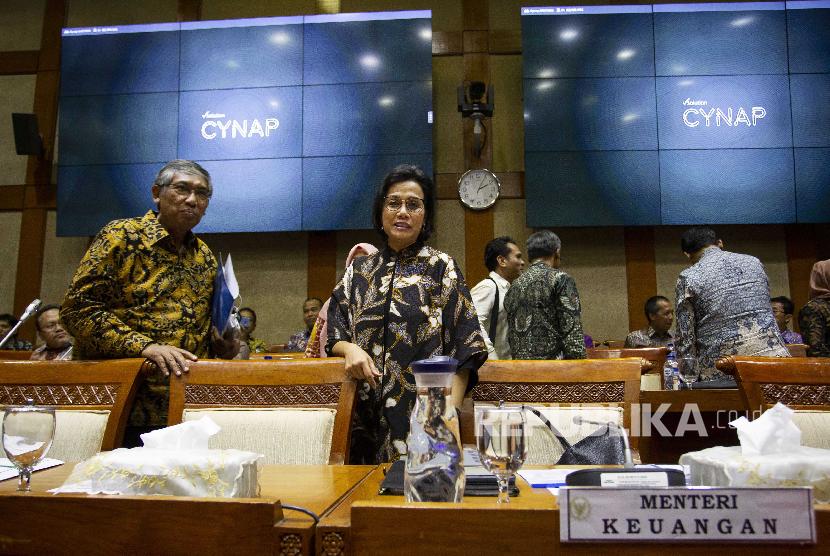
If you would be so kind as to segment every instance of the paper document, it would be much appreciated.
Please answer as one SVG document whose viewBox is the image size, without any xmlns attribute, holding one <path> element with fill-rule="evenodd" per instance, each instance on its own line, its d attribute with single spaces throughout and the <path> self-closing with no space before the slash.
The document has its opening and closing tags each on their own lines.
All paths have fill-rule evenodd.
<svg viewBox="0 0 830 556">
<path fill-rule="evenodd" d="M 0 458 L 0 481 L 7 480 L 13 478 L 17 478 L 19 474 L 18 470 L 10 460 L 6 458 Z M 61 465 L 65 462 L 51 458 L 43 458 L 32 470 L 37 471 Z"/>
</svg>

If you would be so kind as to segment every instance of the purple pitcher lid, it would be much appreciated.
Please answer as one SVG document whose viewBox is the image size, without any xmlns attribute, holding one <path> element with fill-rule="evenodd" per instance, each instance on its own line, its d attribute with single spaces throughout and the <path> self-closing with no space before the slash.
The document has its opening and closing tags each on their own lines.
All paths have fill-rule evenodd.
<svg viewBox="0 0 830 556">
<path fill-rule="evenodd" d="M 455 373 L 458 365 L 458 361 L 450 356 L 440 355 L 442 356 L 434 356 L 430 358 L 417 361 L 411 363 L 411 369 L 413 373 Z"/>
</svg>

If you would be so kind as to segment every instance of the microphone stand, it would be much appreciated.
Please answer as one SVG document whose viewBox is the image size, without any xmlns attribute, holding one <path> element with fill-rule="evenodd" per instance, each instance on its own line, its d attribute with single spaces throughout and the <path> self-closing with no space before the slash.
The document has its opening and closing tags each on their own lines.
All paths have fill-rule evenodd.
<svg viewBox="0 0 830 556">
<path fill-rule="evenodd" d="M 12 328 L 0 341 L 0 350 L 4 347 L 8 340 L 14 336 L 19 328 L 35 313 L 42 303 L 40 299 L 35 299 L 27 306 L 17 323 Z"/>
</svg>

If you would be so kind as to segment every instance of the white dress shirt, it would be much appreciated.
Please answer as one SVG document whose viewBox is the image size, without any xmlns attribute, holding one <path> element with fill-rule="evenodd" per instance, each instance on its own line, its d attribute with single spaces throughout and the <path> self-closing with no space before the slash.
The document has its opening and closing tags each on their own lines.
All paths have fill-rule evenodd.
<svg viewBox="0 0 830 556">
<path fill-rule="evenodd" d="M 488 352 L 488 359 L 512 359 L 507 337 L 507 315 L 504 309 L 504 300 L 510 286 L 509 282 L 494 271 L 490 271 L 489 278 L 483 280 L 474 286 L 470 293 L 477 312 L 481 330 Z M 490 319 L 496 292 L 496 284 L 499 291 L 499 310 L 497 319 L 496 336 L 493 340 L 489 337 Z"/>
</svg>

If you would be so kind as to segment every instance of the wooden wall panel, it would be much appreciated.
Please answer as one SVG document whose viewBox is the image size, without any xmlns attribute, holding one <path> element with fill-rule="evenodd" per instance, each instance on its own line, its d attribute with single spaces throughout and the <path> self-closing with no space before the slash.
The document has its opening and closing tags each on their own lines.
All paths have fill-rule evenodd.
<svg viewBox="0 0 830 556">
<path fill-rule="evenodd" d="M 653 227 L 627 227 L 624 229 L 628 312 L 629 330 L 643 328 L 647 323 L 642 309 L 647 299 L 656 294 L 657 288 L 654 231 Z"/>
<path fill-rule="evenodd" d="M 785 227 L 785 235 L 787 259 L 788 263 L 787 268 L 790 287 L 790 296 L 796 308 L 796 312 L 808 302 L 809 278 L 812 267 L 817 259 L 817 242 L 813 225 L 805 225 L 793 224 Z M 795 331 L 799 331 L 797 312 L 792 321 L 792 326 Z"/>
<path fill-rule="evenodd" d="M 316 297 L 325 301 L 331 294 L 333 286 L 336 282 L 337 276 L 337 232 L 308 232 L 308 274 L 307 285 L 308 297 Z"/>
</svg>

